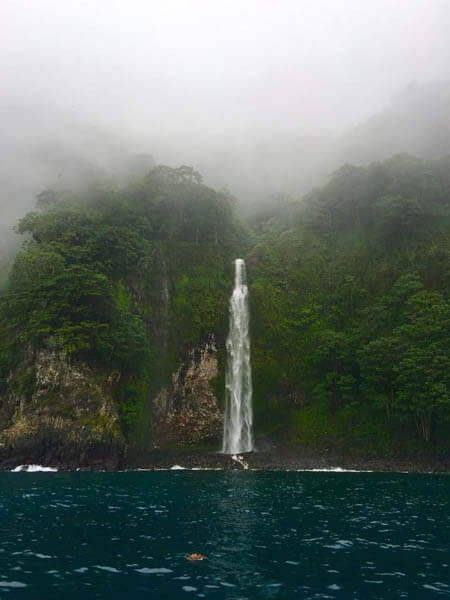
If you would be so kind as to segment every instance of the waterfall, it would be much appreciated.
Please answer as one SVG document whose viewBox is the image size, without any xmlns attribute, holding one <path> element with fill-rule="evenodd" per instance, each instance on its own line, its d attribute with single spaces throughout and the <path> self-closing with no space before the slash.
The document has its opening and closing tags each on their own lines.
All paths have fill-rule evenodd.
<svg viewBox="0 0 450 600">
<path fill-rule="evenodd" d="M 230 301 L 230 312 L 229 333 L 226 344 L 228 359 L 226 378 L 224 423 L 222 452 L 226 454 L 236 454 L 253 451 L 252 422 L 252 385 L 250 355 L 248 292 L 244 259 L 235 259 L 235 278 L 234 287 Z"/>
</svg>

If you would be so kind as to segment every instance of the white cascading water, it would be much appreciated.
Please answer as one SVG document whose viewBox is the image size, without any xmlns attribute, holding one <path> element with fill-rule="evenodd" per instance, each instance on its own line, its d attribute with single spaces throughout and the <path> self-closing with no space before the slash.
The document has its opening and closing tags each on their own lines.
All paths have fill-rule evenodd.
<svg viewBox="0 0 450 600">
<path fill-rule="evenodd" d="M 252 383 L 250 355 L 248 292 L 245 263 L 243 259 L 235 259 L 235 283 L 230 302 L 230 316 L 229 333 L 226 343 L 228 358 L 226 377 L 224 424 L 222 453 L 235 455 L 246 452 L 251 452 L 253 448 L 252 421 Z"/>
</svg>

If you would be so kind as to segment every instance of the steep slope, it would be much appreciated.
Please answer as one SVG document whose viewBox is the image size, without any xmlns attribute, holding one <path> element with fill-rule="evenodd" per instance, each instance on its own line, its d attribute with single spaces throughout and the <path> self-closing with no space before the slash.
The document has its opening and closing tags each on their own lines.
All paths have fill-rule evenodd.
<svg viewBox="0 0 450 600">
<path fill-rule="evenodd" d="M 39 196 L 38 210 L 23 217 L 17 229 L 29 239 L 16 257 L 7 288 L 0 302 L 0 461 L 4 465 L 41 460 L 58 464 L 115 466 L 156 449 L 219 447 L 224 383 L 224 343 L 228 322 L 228 300 L 233 279 L 232 262 L 238 255 L 246 257 L 250 290 L 251 346 L 257 447 L 291 446 L 299 452 L 360 452 L 363 456 L 391 454 L 442 455 L 449 451 L 450 407 L 450 183 L 448 159 L 425 161 L 404 154 L 365 167 L 345 165 L 335 172 L 326 186 L 255 217 L 250 227 L 241 225 L 233 216 L 233 199 L 202 184 L 199 174 L 189 167 L 159 167 L 123 189 L 97 185 L 79 196 L 48 190 Z"/>
<path fill-rule="evenodd" d="M 349 132 L 340 139 L 333 154 L 333 161 L 336 166 L 347 162 L 357 164 L 367 164 L 376 160 L 384 160 L 396 153 L 408 153 L 424 159 L 435 159 L 450 155 L 450 81 L 422 84 L 411 84 L 394 97 L 386 108 Z"/>
<path fill-rule="evenodd" d="M 221 416 L 214 396 L 209 391 L 210 380 L 216 376 L 216 370 L 194 370 L 192 354 L 215 335 L 223 337 L 226 324 L 228 284 L 231 279 L 231 261 L 243 240 L 241 229 L 233 219 L 230 198 L 203 185 L 200 176 L 190 168 L 157 167 L 143 179 L 120 191 L 98 186 L 79 196 L 49 190 L 39 196 L 39 210 L 22 218 L 18 230 L 30 238 L 15 260 L 8 290 L 1 301 L 1 361 L 2 453 L 8 460 L 21 457 L 26 446 L 31 457 L 40 455 L 44 444 L 46 455 L 58 461 L 70 455 L 92 461 L 109 443 L 115 446 L 116 463 L 127 447 L 203 442 L 216 435 Z M 201 391 L 217 405 L 205 413 L 206 422 L 197 437 L 187 430 L 174 437 L 167 424 L 182 420 L 187 405 L 201 404 Z M 177 400 L 170 398 L 171 410 L 154 410 L 153 401 L 161 407 L 160 390 L 173 382 L 176 372 Z M 216 355 L 214 343 L 208 352 Z"/>
</svg>

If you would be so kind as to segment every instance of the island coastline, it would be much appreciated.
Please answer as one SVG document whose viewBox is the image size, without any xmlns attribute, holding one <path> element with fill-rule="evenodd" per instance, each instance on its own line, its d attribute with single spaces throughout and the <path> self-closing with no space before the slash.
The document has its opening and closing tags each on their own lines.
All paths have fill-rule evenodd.
<svg viewBox="0 0 450 600">
<path fill-rule="evenodd" d="M 119 457 L 97 456 L 88 461 L 82 457 L 59 458 L 31 457 L 24 455 L 0 458 L 0 470 L 12 471 L 20 466 L 39 465 L 46 469 L 50 467 L 59 471 L 128 471 L 189 470 L 264 471 L 359 472 L 382 473 L 424 473 L 446 474 L 450 473 L 450 455 L 434 456 L 366 456 L 343 452 L 315 450 L 300 450 L 289 448 L 278 448 L 267 451 L 242 454 L 242 461 L 233 460 L 233 457 L 213 450 L 167 450 L 155 449 L 138 456 L 127 456 Z"/>
</svg>

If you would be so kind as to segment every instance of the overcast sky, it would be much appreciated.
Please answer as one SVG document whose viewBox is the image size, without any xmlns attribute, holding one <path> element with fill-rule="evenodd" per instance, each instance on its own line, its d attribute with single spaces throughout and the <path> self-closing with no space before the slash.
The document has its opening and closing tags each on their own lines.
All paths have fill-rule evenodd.
<svg viewBox="0 0 450 600">
<path fill-rule="evenodd" d="M 273 135 L 336 135 L 382 108 L 392 95 L 412 81 L 422 82 L 450 77 L 450 0 L 40 0 L 0 0 L 0 63 L 2 88 L 0 122 L 12 144 L 27 143 L 35 124 L 41 138 L 51 125 L 51 114 L 64 114 L 68 138 L 73 124 L 86 121 L 112 134 L 152 140 L 150 150 L 163 162 L 173 149 L 180 148 L 184 163 L 200 152 L 202 145 L 213 139 L 235 139 L 243 143 Z"/>
<path fill-rule="evenodd" d="M 199 130 L 212 133 L 280 127 L 289 128 L 293 121 L 314 132 L 319 128 L 335 131 L 359 121 L 385 102 L 391 94 L 412 80 L 428 80 L 447 76 L 450 65 L 450 4 L 448 0 L 155 0 L 1 0 L 1 51 L 2 84 L 5 95 L 13 102 L 31 101 L 58 106 L 98 118 L 104 123 L 155 131 L 155 136 L 192 134 Z"/>
</svg>

